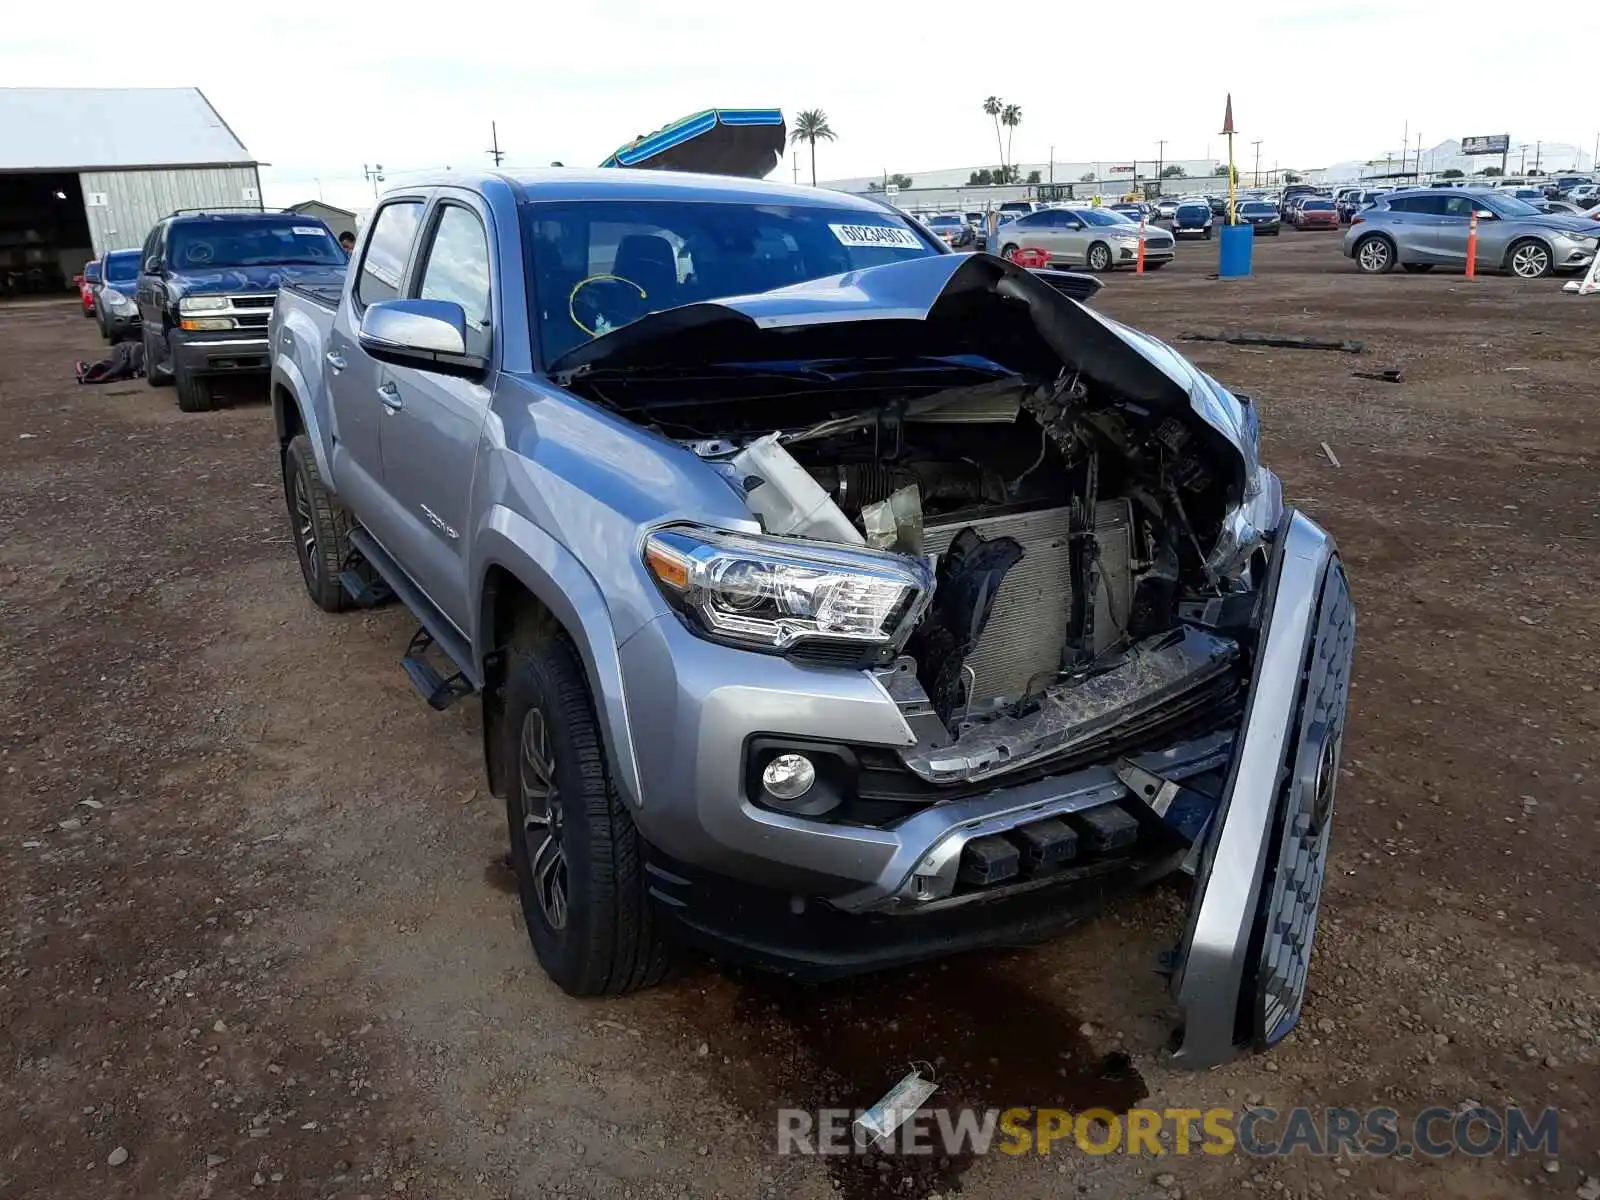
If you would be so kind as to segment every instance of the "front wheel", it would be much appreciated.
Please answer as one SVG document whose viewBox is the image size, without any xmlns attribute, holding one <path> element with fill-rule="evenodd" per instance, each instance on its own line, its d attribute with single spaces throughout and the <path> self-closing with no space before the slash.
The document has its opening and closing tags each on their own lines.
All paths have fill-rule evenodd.
<svg viewBox="0 0 1600 1200">
<path fill-rule="evenodd" d="M 1433 269 L 1435 264 L 1429 263 L 1403 263 L 1402 268 L 1405 272 L 1416 274 L 1428 273 Z"/>
<path fill-rule="evenodd" d="M 1520 278 L 1527 279 L 1541 278 L 1550 275 L 1554 268 L 1553 257 L 1548 247 L 1542 241 L 1527 239 L 1513 244 L 1508 253 L 1508 263 L 1511 273 Z"/>
<path fill-rule="evenodd" d="M 176 385 L 178 406 L 181 411 L 190 413 L 210 411 L 214 406 L 213 394 L 210 379 L 187 371 L 176 370 L 174 374 L 174 381 Z"/>
<path fill-rule="evenodd" d="M 1004 245 L 1001 251 L 1001 257 L 1010 262 L 1011 256 L 1020 248 L 1015 244 L 1009 243 Z"/>
<path fill-rule="evenodd" d="M 1112 258 L 1110 249 L 1104 242 L 1096 242 L 1088 249 L 1086 261 L 1090 270 L 1096 272 L 1104 272 L 1110 270 L 1112 265 Z"/>
<path fill-rule="evenodd" d="M 1212 226 L 1206 226 L 1202 235 L 1205 240 L 1212 240 Z"/>
<path fill-rule="evenodd" d="M 164 335 L 142 328 L 141 337 L 145 354 L 145 378 L 150 387 L 170 386 L 174 381 L 169 364 L 162 360 L 167 347 Z"/>
<path fill-rule="evenodd" d="M 299 434 L 290 441 L 283 458 L 283 482 L 291 535 L 308 595 L 325 612 L 339 612 L 352 606 L 354 602 L 338 578 L 349 550 L 350 517 L 332 498 L 320 477 L 308 435 Z"/>
<path fill-rule="evenodd" d="M 1146 262 L 1145 267 L 1146 272 L 1155 271 L 1167 265 L 1167 259 L 1162 261 Z"/>
<path fill-rule="evenodd" d="M 1395 248 L 1387 238 L 1380 236 L 1369 236 L 1356 245 L 1353 256 L 1360 272 L 1371 274 L 1387 273 L 1393 269 L 1396 259 Z"/>
<path fill-rule="evenodd" d="M 573 996 L 621 995 L 660 982 L 671 964 L 672 950 L 646 889 L 643 842 L 609 776 L 604 746 L 583 667 L 573 644 L 564 636 L 529 624 L 515 633 L 507 658 L 503 717 L 498 735 L 503 777 L 508 780 L 507 819 L 521 906 L 533 950 L 544 970 L 558 986 Z"/>
</svg>

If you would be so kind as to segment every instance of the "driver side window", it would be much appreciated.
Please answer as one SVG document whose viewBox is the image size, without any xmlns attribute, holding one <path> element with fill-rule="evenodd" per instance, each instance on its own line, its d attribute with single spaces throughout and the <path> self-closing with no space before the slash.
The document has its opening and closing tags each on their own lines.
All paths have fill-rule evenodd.
<svg viewBox="0 0 1600 1200">
<path fill-rule="evenodd" d="M 390 203 L 379 209 L 373 218 L 374 227 L 367 241 L 360 272 L 354 291 L 355 297 L 362 307 L 393 299 L 397 296 L 415 232 L 420 220 L 423 206 L 421 200 L 407 200 Z"/>
</svg>

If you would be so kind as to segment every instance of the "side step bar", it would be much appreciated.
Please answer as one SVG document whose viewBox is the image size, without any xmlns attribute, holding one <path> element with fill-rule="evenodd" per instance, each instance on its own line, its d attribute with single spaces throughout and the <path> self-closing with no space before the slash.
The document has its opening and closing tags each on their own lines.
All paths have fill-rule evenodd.
<svg viewBox="0 0 1600 1200">
<path fill-rule="evenodd" d="M 478 689 L 482 681 L 474 667 L 470 643 L 433 604 L 366 531 L 358 528 L 351 531 L 350 542 L 378 575 L 382 583 L 365 585 L 370 589 L 383 588 L 401 601 L 419 621 L 421 627 L 413 637 L 402 659 L 402 666 L 414 686 L 433 709 L 442 710 Z M 425 657 L 426 652 L 435 645 L 456 670 L 450 676 L 442 675 Z M 346 571 L 341 577 L 341 583 L 351 590 L 345 579 Z M 359 603 L 362 597 L 353 591 Z"/>
<path fill-rule="evenodd" d="M 434 645 L 434 639 L 425 627 L 419 627 L 402 658 L 402 666 L 415 689 L 434 710 L 441 711 L 476 691 L 475 687 L 460 670 L 447 677 L 442 676 L 425 657 L 428 649 Z"/>
</svg>

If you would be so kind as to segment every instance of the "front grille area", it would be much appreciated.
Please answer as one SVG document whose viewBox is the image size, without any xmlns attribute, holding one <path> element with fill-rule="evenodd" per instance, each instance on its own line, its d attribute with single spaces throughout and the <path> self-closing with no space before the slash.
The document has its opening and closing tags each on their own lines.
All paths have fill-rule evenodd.
<svg viewBox="0 0 1600 1200">
<path fill-rule="evenodd" d="M 1281 1040 L 1296 1024 L 1302 1006 L 1324 876 L 1353 651 L 1354 613 L 1342 568 L 1336 562 L 1328 571 L 1321 598 L 1319 622 L 1310 656 L 1305 696 L 1299 719 L 1300 742 L 1283 785 L 1278 811 L 1277 844 L 1268 861 L 1274 864 L 1269 886 L 1263 889 L 1264 918 L 1258 922 L 1258 974 L 1253 1017 L 1255 1037 L 1266 1046 Z"/>
<path fill-rule="evenodd" d="M 256 295 L 236 296 L 231 298 L 232 307 L 240 309 L 271 309 L 275 302 L 275 295 Z"/>
<path fill-rule="evenodd" d="M 239 328 L 266 328 L 270 321 L 270 313 L 241 313 L 236 316 L 235 320 Z"/>
<path fill-rule="evenodd" d="M 970 527 L 987 541 L 1010 536 L 1022 546 L 1025 555 L 1006 575 L 999 589 L 987 627 L 966 662 L 972 673 L 971 696 L 978 702 L 1025 695 L 1039 676 L 1053 679 L 1061 669 L 1072 601 L 1067 508 L 1061 507 L 930 525 L 924 532 L 924 551 L 942 556 L 960 531 Z M 1130 602 L 1131 509 L 1126 500 L 1097 504 L 1096 528 L 1103 585 L 1096 596 L 1095 623 L 1097 642 L 1114 640 L 1116 630 L 1127 625 Z"/>
</svg>

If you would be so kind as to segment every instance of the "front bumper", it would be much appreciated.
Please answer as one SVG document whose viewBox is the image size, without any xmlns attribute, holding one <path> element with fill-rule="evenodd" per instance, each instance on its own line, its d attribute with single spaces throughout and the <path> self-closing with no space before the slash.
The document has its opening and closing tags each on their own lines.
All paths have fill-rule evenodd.
<svg viewBox="0 0 1600 1200">
<path fill-rule="evenodd" d="M 1242 1045 L 1276 1042 L 1297 1017 L 1320 889 L 1353 644 L 1353 616 L 1333 540 L 1297 512 L 1279 530 L 1258 616 L 1262 633 L 1246 710 L 1205 710 L 1194 726 L 1135 752 L 1117 752 L 1050 776 L 1016 771 L 879 822 L 834 823 L 759 807 L 746 796 L 747 748 L 760 738 L 908 751 L 917 740 L 881 682 L 866 672 L 819 668 L 712 646 L 669 617 L 650 624 L 619 647 L 628 712 L 643 788 L 634 817 L 650 848 L 651 893 L 690 938 L 791 973 L 819 977 L 872 969 L 978 946 L 1036 941 L 1074 923 L 1115 893 L 1170 872 L 1191 855 L 1197 870 L 1196 903 L 1181 953 L 1178 996 L 1188 1018 L 1180 1058 L 1197 1065 L 1223 1060 Z M 974 847 L 1017 840 L 1043 824 L 1073 826 L 1093 850 L 1060 865 L 1021 870 L 997 885 L 969 878 Z M 1137 831 L 1118 846 L 1094 846 L 1093 827 L 1107 817 Z M 1171 794 L 1199 801 L 1206 832 L 1177 822 Z"/>
<path fill-rule="evenodd" d="M 1579 242 L 1573 239 L 1563 238 L 1554 241 L 1554 271 L 1576 271 L 1586 269 L 1594 259 L 1596 251 L 1592 242 Z"/>
<path fill-rule="evenodd" d="M 221 330 L 213 332 L 191 332 L 175 329 L 167 334 L 174 371 L 195 375 L 270 373 L 269 341 L 266 330 Z"/>
<path fill-rule="evenodd" d="M 121 315 L 108 311 L 103 314 L 102 321 L 108 335 L 113 342 L 124 340 L 138 334 L 142 326 L 141 319 L 136 309 L 132 314 Z"/>
</svg>

